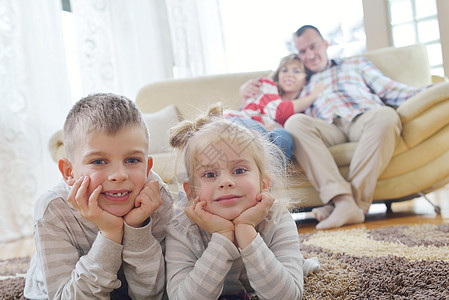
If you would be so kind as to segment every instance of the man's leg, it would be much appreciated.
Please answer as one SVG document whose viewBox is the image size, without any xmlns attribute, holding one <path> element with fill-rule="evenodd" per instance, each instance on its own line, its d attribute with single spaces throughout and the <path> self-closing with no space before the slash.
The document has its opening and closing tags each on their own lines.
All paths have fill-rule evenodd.
<svg viewBox="0 0 449 300">
<path fill-rule="evenodd" d="M 347 141 L 345 134 L 334 125 L 319 119 L 313 118 L 304 114 L 294 114 L 286 122 L 284 127 L 292 136 L 295 144 L 294 151 L 294 156 L 303 169 L 311 183 L 319 192 L 321 200 L 325 204 L 329 202 L 335 196 L 341 194 L 352 194 L 351 187 L 349 183 L 343 178 L 328 148 L 333 145 L 343 143 Z"/>
<path fill-rule="evenodd" d="M 347 142 L 345 134 L 336 126 L 303 114 L 296 114 L 289 118 L 285 124 L 285 129 L 290 132 L 295 143 L 295 147 L 294 154 L 296 158 L 314 187 L 319 191 L 321 199 L 323 203 L 329 203 L 331 199 L 336 208 L 332 210 L 332 206 L 326 206 L 321 209 L 315 210 L 314 215 L 321 222 L 317 225 L 317 229 L 321 229 L 337 227 L 351 223 L 359 223 L 364 221 L 364 214 L 356 205 L 352 196 L 351 186 L 343 177 L 340 173 L 338 167 L 328 149 L 328 147 L 337 144 Z"/>
<path fill-rule="evenodd" d="M 353 195 L 356 202 L 360 208 L 367 211 L 372 203 L 374 192 L 378 178 L 390 161 L 400 135 L 402 124 L 396 110 L 385 106 L 371 109 L 363 114 L 351 125 L 348 136 L 350 140 L 358 142 L 355 152 L 351 161 L 348 177 L 353 189 Z"/>
</svg>

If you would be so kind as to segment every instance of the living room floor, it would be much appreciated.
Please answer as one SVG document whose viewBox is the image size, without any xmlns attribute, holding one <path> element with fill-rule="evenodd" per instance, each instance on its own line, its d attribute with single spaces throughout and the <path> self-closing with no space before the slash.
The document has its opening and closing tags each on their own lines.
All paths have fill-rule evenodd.
<svg viewBox="0 0 449 300">
<path fill-rule="evenodd" d="M 439 225 L 443 223 L 449 223 L 449 185 L 446 186 L 434 192 L 427 194 L 427 197 L 435 204 L 441 206 L 441 212 L 438 216 L 429 202 L 422 197 L 411 200 L 392 204 L 392 212 L 387 212 L 385 205 L 381 204 L 372 205 L 366 217 L 366 221 L 362 224 L 352 225 L 330 230 L 357 228 L 363 227 L 369 229 L 388 226 L 401 225 L 408 225 L 422 223 L 429 223 Z M 16 241 L 7 243 L 0 243 L 0 260 L 31 255 L 35 250 L 33 237 L 27 237 Z M 299 234 L 314 231 L 317 221 L 311 217 L 311 213 L 302 213 L 293 215 L 297 220 Z"/>
<path fill-rule="evenodd" d="M 441 209 L 440 215 L 436 213 L 433 206 L 423 197 L 416 198 L 408 201 L 393 203 L 391 208 L 393 212 L 387 212 L 387 207 L 383 204 L 372 204 L 363 224 L 350 225 L 335 229 L 329 229 L 332 230 L 358 228 L 362 227 L 368 229 L 390 226 L 401 225 L 406 225 L 428 223 L 438 225 L 445 223 L 449 223 L 449 184 L 442 188 L 426 195 L 426 196 L 433 204 L 438 205 Z M 294 216 L 298 225 L 298 233 L 304 233 L 314 231 L 317 221 L 313 218 L 310 213 L 302 213 Z"/>
</svg>

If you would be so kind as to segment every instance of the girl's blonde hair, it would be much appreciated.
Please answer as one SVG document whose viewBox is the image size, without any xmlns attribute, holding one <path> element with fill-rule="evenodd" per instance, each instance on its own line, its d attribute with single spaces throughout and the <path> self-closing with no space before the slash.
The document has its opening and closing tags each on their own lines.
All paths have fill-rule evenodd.
<svg viewBox="0 0 449 300">
<path fill-rule="evenodd" d="M 297 60 L 303 65 L 302 61 L 296 53 L 293 53 L 286 56 L 281 59 L 279 64 L 276 70 L 271 74 L 270 73 L 270 78 L 277 84 L 280 96 L 282 97 L 284 93 L 284 92 L 279 86 L 279 74 L 282 68 L 289 63 L 294 60 Z M 305 68 L 304 71 L 305 73 Z"/>
<path fill-rule="evenodd" d="M 212 147 L 213 144 L 219 141 L 223 141 L 236 144 L 241 151 L 248 151 L 252 156 L 260 172 L 260 176 L 261 180 L 269 178 L 273 189 L 281 191 L 287 184 L 286 167 L 287 163 L 282 151 L 275 145 L 262 136 L 254 132 L 247 128 L 223 118 L 223 109 L 221 103 L 216 103 L 209 108 L 207 113 L 199 117 L 192 121 L 184 120 L 170 130 L 170 136 L 169 141 L 171 146 L 179 150 L 183 155 L 185 167 L 187 175 L 187 181 L 190 185 L 194 186 L 194 172 L 196 160 L 196 156 L 203 151 L 208 151 L 207 147 Z"/>
</svg>

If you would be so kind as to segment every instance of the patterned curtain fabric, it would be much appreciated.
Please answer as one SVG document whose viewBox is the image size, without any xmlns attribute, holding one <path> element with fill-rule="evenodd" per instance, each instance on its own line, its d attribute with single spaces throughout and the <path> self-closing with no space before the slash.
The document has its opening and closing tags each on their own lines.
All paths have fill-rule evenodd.
<svg viewBox="0 0 449 300">
<path fill-rule="evenodd" d="M 165 2 L 160 0 L 119 0 L 115 1 L 95 0 L 70 0 L 75 21 L 81 88 L 77 93 L 71 93 L 65 53 L 60 1 L 35 0 L 31 1 L 20 1 L 0 0 L 0 242 L 8 241 L 32 234 L 34 204 L 38 196 L 57 183 L 61 177 L 56 163 L 51 159 L 48 144 L 50 137 L 62 127 L 66 116 L 75 99 L 71 99 L 72 94 L 86 95 L 97 92 L 115 92 L 134 100 L 139 89 L 147 83 L 172 77 L 173 56 Z"/>
<path fill-rule="evenodd" d="M 227 71 L 223 31 L 218 0 L 186 0 L 182 1 L 176 0 L 165 0 L 171 36 L 171 40 L 173 48 L 173 73 L 174 78 L 182 78 L 212 74 L 226 73 Z"/>
<path fill-rule="evenodd" d="M 165 2 L 158 0 L 135 0 L 131 1 L 123 0 L 112 1 L 84 0 L 71 0 L 72 10 L 75 17 L 75 24 L 78 46 L 82 88 L 82 95 L 98 92 L 108 91 L 124 95 L 133 100 L 142 86 L 151 82 L 169 78 L 172 78 L 172 56 L 170 35 L 168 25 Z"/>
<path fill-rule="evenodd" d="M 0 241 L 13 240 L 32 233 L 33 227 L 33 213 L 34 203 L 38 195 L 47 190 L 48 186 L 56 183 L 57 166 L 51 159 L 47 146 L 50 135 L 62 126 L 64 117 L 70 105 L 70 98 L 63 46 L 60 14 L 61 10 L 59 1 L 36 0 L 32 1 L 18 1 L 0 0 Z"/>
</svg>

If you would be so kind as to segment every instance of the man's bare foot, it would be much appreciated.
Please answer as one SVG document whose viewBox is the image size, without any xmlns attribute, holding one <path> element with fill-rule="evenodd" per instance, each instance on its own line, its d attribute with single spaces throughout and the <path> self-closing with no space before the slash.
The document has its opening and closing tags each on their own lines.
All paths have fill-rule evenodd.
<svg viewBox="0 0 449 300">
<path fill-rule="evenodd" d="M 339 195 L 332 200 L 335 206 L 334 210 L 332 212 L 329 217 L 320 222 L 316 227 L 318 229 L 327 229 L 340 227 L 344 225 L 363 223 L 365 219 L 365 216 L 363 212 L 356 204 L 352 196 L 346 195 Z"/>
<path fill-rule="evenodd" d="M 332 212 L 334 209 L 334 205 L 330 204 L 326 204 L 326 205 L 316 208 L 312 209 L 312 213 L 315 218 L 316 219 L 320 222 L 329 217 Z"/>
</svg>

